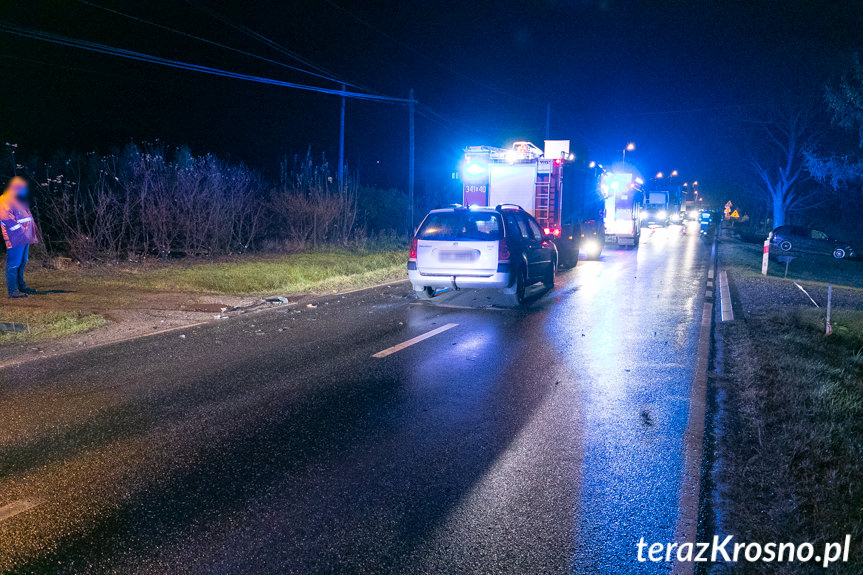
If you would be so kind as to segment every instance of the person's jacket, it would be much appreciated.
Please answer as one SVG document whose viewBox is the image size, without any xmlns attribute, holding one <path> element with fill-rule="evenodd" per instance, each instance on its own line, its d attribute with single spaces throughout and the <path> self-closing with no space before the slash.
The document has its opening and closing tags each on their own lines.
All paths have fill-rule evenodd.
<svg viewBox="0 0 863 575">
<path fill-rule="evenodd" d="M 35 223 L 31 213 L 26 204 L 15 197 L 10 193 L 0 194 L 0 227 L 7 249 L 38 243 Z"/>
</svg>

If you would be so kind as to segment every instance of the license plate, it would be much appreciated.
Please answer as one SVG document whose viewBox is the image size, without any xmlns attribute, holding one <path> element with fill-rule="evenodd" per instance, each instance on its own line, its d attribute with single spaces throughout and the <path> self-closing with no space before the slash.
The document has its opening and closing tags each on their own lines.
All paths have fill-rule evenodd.
<svg viewBox="0 0 863 575">
<path fill-rule="evenodd" d="M 454 250 L 450 250 L 446 251 L 441 251 L 439 254 L 440 261 L 445 262 L 471 262 L 475 260 L 480 253 L 476 250 L 467 250 L 469 251 L 461 250 L 456 251 Z"/>
</svg>

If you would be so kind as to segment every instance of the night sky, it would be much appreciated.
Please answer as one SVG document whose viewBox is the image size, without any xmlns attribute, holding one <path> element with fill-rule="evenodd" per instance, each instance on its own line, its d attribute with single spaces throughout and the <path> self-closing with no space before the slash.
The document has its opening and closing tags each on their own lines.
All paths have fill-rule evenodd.
<svg viewBox="0 0 863 575">
<path fill-rule="evenodd" d="M 545 136 L 546 104 L 551 103 L 551 138 L 571 139 L 601 162 L 611 163 L 629 140 L 638 146 L 627 158 L 647 174 L 678 169 L 684 179 L 698 179 L 706 193 L 730 185 L 729 173 L 741 168 L 724 125 L 733 118 L 763 110 L 785 92 L 821 95 L 826 84 L 863 44 L 863 2 L 705 2 L 543 1 L 521 2 L 358 2 L 354 1 L 250 2 L 223 0 L 120 2 L 92 0 L 94 4 L 296 66 L 304 66 L 201 10 L 195 2 L 269 38 L 342 79 L 390 96 L 405 97 L 412 87 L 418 100 L 442 117 L 417 117 L 418 188 L 448 177 L 463 145 L 505 145 L 518 138 L 540 143 Z M 0 138 L 18 143 L 20 153 L 46 154 L 59 148 L 104 151 L 132 140 L 187 144 L 196 152 L 217 152 L 275 175 L 281 155 L 312 150 L 336 158 L 339 98 L 140 63 L 0 33 Z M 328 87 L 339 85 L 212 46 L 76 1 L 0 1 L 0 21 L 230 71 Z M 368 183 L 405 186 L 407 169 L 407 109 L 401 105 L 348 101 L 346 159 Z"/>
</svg>

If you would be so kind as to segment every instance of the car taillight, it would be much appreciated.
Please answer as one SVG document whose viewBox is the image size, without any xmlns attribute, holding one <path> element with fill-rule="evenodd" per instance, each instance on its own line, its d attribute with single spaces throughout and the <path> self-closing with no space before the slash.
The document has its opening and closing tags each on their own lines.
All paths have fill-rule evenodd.
<svg viewBox="0 0 863 575">
<path fill-rule="evenodd" d="M 411 239 L 409 255 L 409 259 L 412 260 L 416 260 L 417 256 L 417 238 L 415 237 Z"/>
<path fill-rule="evenodd" d="M 508 262 L 511 256 L 509 248 L 507 243 L 505 239 L 499 239 L 499 252 L 498 256 L 499 262 Z"/>
<path fill-rule="evenodd" d="M 552 235 L 558 238 L 561 234 L 561 230 L 556 228 L 544 227 L 543 231 L 545 235 Z"/>
</svg>

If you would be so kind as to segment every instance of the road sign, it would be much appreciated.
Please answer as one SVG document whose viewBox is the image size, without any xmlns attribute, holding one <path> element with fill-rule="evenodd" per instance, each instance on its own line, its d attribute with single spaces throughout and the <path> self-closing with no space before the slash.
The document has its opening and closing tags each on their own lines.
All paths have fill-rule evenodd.
<svg viewBox="0 0 863 575">
<path fill-rule="evenodd" d="M 737 210 L 734 210 L 730 215 L 729 217 L 733 219 L 734 218 L 739 218 L 740 216 Z"/>
</svg>

